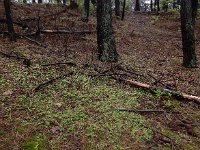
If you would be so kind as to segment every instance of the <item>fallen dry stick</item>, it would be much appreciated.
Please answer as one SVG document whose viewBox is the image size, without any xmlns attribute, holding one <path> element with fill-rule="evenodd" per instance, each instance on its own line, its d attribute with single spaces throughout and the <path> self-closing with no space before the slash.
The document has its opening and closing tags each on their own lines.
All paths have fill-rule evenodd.
<svg viewBox="0 0 200 150">
<path fill-rule="evenodd" d="M 122 78 L 112 77 L 117 80 L 122 81 L 132 86 L 138 87 L 143 89 L 152 91 L 159 90 L 163 91 L 163 92 L 171 94 L 171 96 L 179 100 L 183 100 L 182 99 L 189 101 L 192 101 L 198 104 L 200 104 L 200 97 L 195 96 L 191 95 L 176 91 L 170 90 L 171 89 L 161 88 L 156 87 L 143 83 L 141 83 L 137 81 L 131 80 L 127 80 Z"/>
<path fill-rule="evenodd" d="M 58 33 L 62 34 L 60 33 L 71 34 L 89 34 L 97 32 L 95 31 L 97 30 L 93 30 L 89 31 L 91 30 L 76 31 L 62 30 L 41 30 L 41 33 Z"/>
</svg>

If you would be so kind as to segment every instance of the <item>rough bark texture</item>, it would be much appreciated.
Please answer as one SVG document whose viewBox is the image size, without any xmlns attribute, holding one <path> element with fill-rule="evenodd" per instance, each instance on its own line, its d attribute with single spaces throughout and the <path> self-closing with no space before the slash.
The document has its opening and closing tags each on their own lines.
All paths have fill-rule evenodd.
<svg viewBox="0 0 200 150">
<path fill-rule="evenodd" d="M 89 17 L 89 10 L 90 4 L 90 0 L 84 0 L 83 10 L 82 15 L 82 21 L 87 22 Z"/>
<path fill-rule="evenodd" d="M 116 16 L 120 16 L 120 1 L 119 0 L 115 0 L 115 14 Z"/>
<path fill-rule="evenodd" d="M 15 41 L 16 40 L 15 35 L 13 24 L 13 22 L 11 14 L 10 3 L 11 3 L 10 0 L 4 0 L 4 5 L 6 17 L 6 21 L 8 29 L 9 35 L 10 35 L 10 39 L 11 41 Z"/>
<path fill-rule="evenodd" d="M 182 0 L 181 3 L 181 21 L 182 39 L 183 59 L 183 65 L 184 67 L 193 68 L 197 67 L 197 62 L 195 48 L 195 37 L 194 33 L 195 25 L 195 21 L 197 12 L 197 8 L 198 0 Z"/>
<path fill-rule="evenodd" d="M 98 54 L 99 60 L 103 61 L 112 62 L 116 62 L 118 57 L 118 55 L 116 49 L 115 40 L 112 25 L 112 13 L 111 4 L 111 0 L 97 0 L 97 36 L 98 50 Z"/>
<path fill-rule="evenodd" d="M 140 11 L 140 1 L 138 0 L 136 0 L 135 9 L 135 11 Z"/>
</svg>

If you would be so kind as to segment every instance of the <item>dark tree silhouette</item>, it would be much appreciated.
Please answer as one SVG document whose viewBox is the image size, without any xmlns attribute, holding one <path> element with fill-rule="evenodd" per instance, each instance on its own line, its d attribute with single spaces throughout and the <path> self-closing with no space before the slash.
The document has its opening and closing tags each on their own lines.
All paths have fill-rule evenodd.
<svg viewBox="0 0 200 150">
<path fill-rule="evenodd" d="M 116 49 L 114 34 L 112 26 L 112 8 L 111 0 L 97 0 L 97 36 L 98 50 L 98 54 L 99 60 L 103 61 L 112 62 L 116 62 L 118 58 L 118 55 Z"/>
<path fill-rule="evenodd" d="M 153 11 L 153 0 L 150 1 L 150 7 L 152 13 Z"/>
<path fill-rule="evenodd" d="M 140 11 L 140 1 L 138 0 L 134 1 L 136 2 L 135 7 L 135 11 Z"/>
<path fill-rule="evenodd" d="M 197 67 L 197 61 L 195 49 L 195 37 L 194 32 L 196 19 L 198 4 L 198 0 L 181 0 L 181 12 L 180 10 L 181 16 L 181 21 L 182 39 L 183 59 L 183 66 L 186 67 L 193 68 Z"/>
<path fill-rule="evenodd" d="M 115 14 L 116 16 L 120 16 L 120 0 L 115 0 Z"/>
<path fill-rule="evenodd" d="M 10 38 L 11 41 L 15 41 L 16 39 L 14 30 L 12 17 L 11 14 L 11 10 L 10 5 L 11 1 L 9 0 L 4 0 L 4 5 L 6 17 L 6 21 L 9 34 Z"/>
<path fill-rule="evenodd" d="M 125 12 L 126 0 L 124 0 L 123 4 L 123 8 L 122 13 L 121 20 L 124 20 Z"/>
<path fill-rule="evenodd" d="M 82 21 L 87 22 L 88 21 L 89 13 L 90 4 L 90 0 L 84 0 L 83 10 L 82 15 Z"/>
</svg>

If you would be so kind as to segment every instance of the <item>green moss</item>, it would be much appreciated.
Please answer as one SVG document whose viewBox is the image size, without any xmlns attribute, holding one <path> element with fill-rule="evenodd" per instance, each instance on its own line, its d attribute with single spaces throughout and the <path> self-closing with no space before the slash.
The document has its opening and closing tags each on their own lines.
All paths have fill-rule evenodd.
<svg viewBox="0 0 200 150">
<path fill-rule="evenodd" d="M 22 150 L 47 150 L 47 146 L 43 136 L 40 134 L 35 136 L 31 138 L 28 138 L 30 139 L 24 141 L 21 147 Z"/>
</svg>

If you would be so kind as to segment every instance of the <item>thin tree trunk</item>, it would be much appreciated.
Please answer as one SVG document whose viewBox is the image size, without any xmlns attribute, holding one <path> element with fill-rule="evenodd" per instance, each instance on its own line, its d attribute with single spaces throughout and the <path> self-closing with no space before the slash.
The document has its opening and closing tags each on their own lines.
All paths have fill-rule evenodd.
<svg viewBox="0 0 200 150">
<path fill-rule="evenodd" d="M 157 10 L 158 13 L 160 10 L 160 0 L 156 0 Z"/>
<path fill-rule="evenodd" d="M 63 4 L 66 5 L 66 0 L 63 0 Z"/>
<path fill-rule="evenodd" d="M 14 31 L 13 22 L 11 14 L 10 3 L 11 3 L 10 0 L 4 0 L 4 5 L 6 17 L 6 19 L 8 30 L 10 36 L 10 40 L 12 41 L 16 41 L 15 32 Z"/>
<path fill-rule="evenodd" d="M 116 16 L 120 16 L 120 0 L 115 0 L 115 14 Z"/>
<path fill-rule="evenodd" d="M 112 10 L 111 5 L 112 7 L 111 0 L 97 0 L 97 36 L 98 50 L 98 54 L 99 60 L 103 61 L 112 62 L 116 62 L 118 58 L 118 55 L 116 49 L 114 34 L 112 26 Z"/>
<path fill-rule="evenodd" d="M 87 22 L 88 22 L 89 15 L 90 1 L 91 0 L 84 0 L 83 10 L 82 15 L 82 21 Z"/>
<path fill-rule="evenodd" d="M 153 11 L 153 0 L 150 1 L 150 7 L 152 13 Z"/>
<path fill-rule="evenodd" d="M 125 12 L 126 0 L 124 0 L 123 4 L 123 8 L 121 20 L 124 20 Z"/>
<path fill-rule="evenodd" d="M 181 12 L 180 10 L 181 16 L 181 21 L 182 39 L 183 59 L 183 65 L 184 67 L 193 68 L 197 67 L 197 61 L 195 49 L 195 37 L 194 33 L 196 16 L 197 12 L 197 8 L 198 0 L 182 0 L 181 3 Z"/>
<path fill-rule="evenodd" d="M 136 0 L 135 9 L 135 11 L 140 11 L 140 1 L 138 0 Z"/>
</svg>

